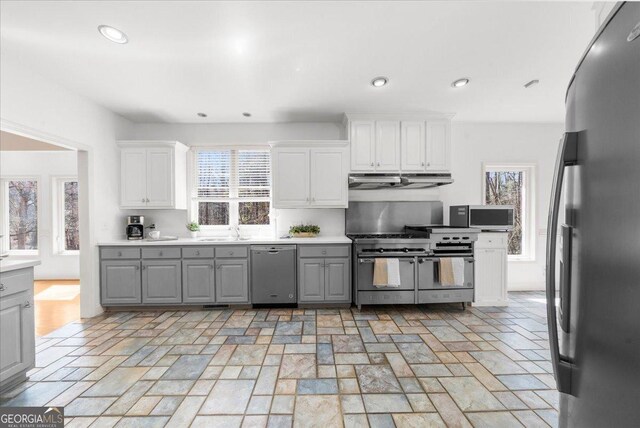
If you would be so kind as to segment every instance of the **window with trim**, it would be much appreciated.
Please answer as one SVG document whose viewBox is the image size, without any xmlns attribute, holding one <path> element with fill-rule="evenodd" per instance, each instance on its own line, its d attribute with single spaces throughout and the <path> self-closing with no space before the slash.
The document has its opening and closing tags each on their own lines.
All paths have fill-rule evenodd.
<svg viewBox="0 0 640 428">
<path fill-rule="evenodd" d="M 3 248 L 13 254 L 29 255 L 38 253 L 38 180 L 31 178 L 5 178 L 1 179 L 2 215 Z"/>
<path fill-rule="evenodd" d="M 192 219 L 200 224 L 202 229 L 226 229 L 230 227 L 255 228 L 267 227 L 270 223 L 271 176 L 270 171 L 270 152 L 266 149 L 239 148 L 221 149 L 200 148 L 195 150 L 193 154 Z"/>
<path fill-rule="evenodd" d="M 528 165 L 485 165 L 484 172 L 484 181 L 483 204 L 488 205 L 512 205 L 514 209 L 514 226 L 508 236 L 508 257 L 513 260 L 533 260 L 535 256 L 534 235 L 534 202 L 533 198 L 534 192 L 534 166 Z"/>
<path fill-rule="evenodd" d="M 54 180 L 54 226 L 55 239 L 54 244 L 56 252 L 62 254 L 73 254 L 78 252 L 80 248 L 79 232 L 78 199 L 78 182 L 76 178 L 64 177 L 59 177 Z"/>
</svg>

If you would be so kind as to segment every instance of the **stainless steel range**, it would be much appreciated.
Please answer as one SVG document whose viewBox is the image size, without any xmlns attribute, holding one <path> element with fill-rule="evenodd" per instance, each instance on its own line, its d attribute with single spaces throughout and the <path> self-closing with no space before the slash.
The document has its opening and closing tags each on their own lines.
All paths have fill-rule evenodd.
<svg viewBox="0 0 640 428">
<path fill-rule="evenodd" d="M 391 304 L 462 303 L 463 309 L 466 302 L 472 302 L 474 297 L 474 243 L 477 239 L 477 230 L 466 228 L 454 228 L 432 223 L 442 222 L 442 202 L 351 202 L 346 217 L 346 233 L 353 241 L 353 253 L 354 299 L 359 308 L 364 304 Z M 399 287 L 386 287 L 378 288 L 373 285 L 374 265 L 377 258 L 391 258 L 399 260 L 400 282 Z M 440 272 L 443 260 L 457 258 L 463 267 L 463 277 L 457 285 L 442 285 Z"/>
</svg>

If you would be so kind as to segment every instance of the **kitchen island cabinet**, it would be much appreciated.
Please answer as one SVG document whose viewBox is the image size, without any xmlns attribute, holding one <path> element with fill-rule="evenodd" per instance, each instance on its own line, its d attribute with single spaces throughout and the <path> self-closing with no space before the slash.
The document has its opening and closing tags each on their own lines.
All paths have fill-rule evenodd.
<svg viewBox="0 0 640 428">
<path fill-rule="evenodd" d="M 33 266 L 40 264 L 40 261 L 12 261 L 2 260 L 0 264 L 0 336 L 1 340 L 0 353 L 0 392 L 11 388 L 15 385 L 27 380 L 27 372 L 35 366 L 35 344 Z"/>
</svg>

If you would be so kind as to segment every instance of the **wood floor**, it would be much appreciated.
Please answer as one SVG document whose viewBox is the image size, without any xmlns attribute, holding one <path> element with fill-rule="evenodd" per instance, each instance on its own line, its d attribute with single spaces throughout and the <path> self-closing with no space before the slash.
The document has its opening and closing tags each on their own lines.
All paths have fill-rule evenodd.
<svg viewBox="0 0 640 428">
<path fill-rule="evenodd" d="M 35 306 L 35 322 L 36 336 L 44 336 L 53 331 L 69 323 L 80 319 L 80 307 L 79 280 L 39 280 L 34 282 Z"/>
</svg>

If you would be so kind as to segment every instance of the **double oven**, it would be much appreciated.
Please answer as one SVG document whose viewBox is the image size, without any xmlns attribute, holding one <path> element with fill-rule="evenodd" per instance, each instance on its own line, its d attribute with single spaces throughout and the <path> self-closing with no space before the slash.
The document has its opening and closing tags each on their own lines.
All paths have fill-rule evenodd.
<svg viewBox="0 0 640 428">
<path fill-rule="evenodd" d="M 477 233 L 470 229 L 435 226 L 427 224 L 415 225 L 416 218 L 402 218 L 397 212 L 420 213 L 425 217 L 421 221 L 433 221 L 429 214 L 433 208 L 437 219 L 438 204 L 434 208 L 430 202 L 411 203 L 387 202 L 395 206 L 390 210 L 395 212 L 393 221 L 405 223 L 392 225 L 387 221 L 383 227 L 387 231 L 375 231 L 371 233 L 353 233 L 354 226 L 349 234 L 353 241 L 353 267 L 354 301 L 358 306 L 376 304 L 417 304 L 440 303 L 461 303 L 472 302 L 474 298 L 474 243 L 477 238 Z M 395 258 L 399 260 L 400 278 L 400 286 L 377 288 L 373 286 L 374 263 L 377 258 Z M 463 277 L 456 286 L 442 285 L 440 271 L 443 259 L 456 257 L 463 261 Z M 379 203 L 356 202 L 358 210 L 366 207 L 379 212 L 374 217 L 384 219 L 385 207 Z M 398 209 L 397 204 L 405 204 L 403 211 Z M 407 225 L 406 221 L 412 221 L 414 225 Z M 372 227 L 359 223 L 359 227 Z"/>
</svg>

